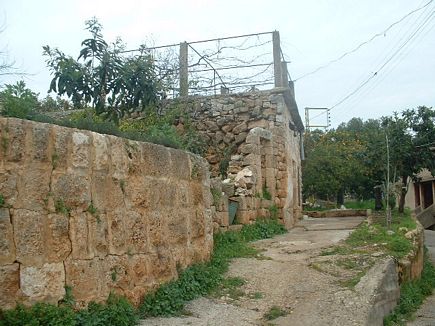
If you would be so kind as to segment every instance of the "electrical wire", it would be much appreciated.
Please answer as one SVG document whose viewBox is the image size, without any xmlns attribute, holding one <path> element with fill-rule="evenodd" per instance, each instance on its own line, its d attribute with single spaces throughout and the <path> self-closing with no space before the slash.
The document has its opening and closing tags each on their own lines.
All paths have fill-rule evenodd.
<svg viewBox="0 0 435 326">
<path fill-rule="evenodd" d="M 401 18 L 390 25 L 384 30 L 374 35 L 369 39 L 361 43 L 351 50 L 344 53 L 337 58 L 330 61 L 325 64 L 320 66 L 312 71 L 309 72 L 293 80 L 295 82 L 301 79 L 314 74 L 323 69 L 328 67 L 333 64 L 341 60 L 347 56 L 356 52 L 364 46 L 370 43 L 377 38 L 384 35 L 395 26 L 403 21 L 410 16 L 419 11 L 425 8 L 435 0 L 431 0 L 424 5 L 418 8 L 411 11 Z"/>
</svg>

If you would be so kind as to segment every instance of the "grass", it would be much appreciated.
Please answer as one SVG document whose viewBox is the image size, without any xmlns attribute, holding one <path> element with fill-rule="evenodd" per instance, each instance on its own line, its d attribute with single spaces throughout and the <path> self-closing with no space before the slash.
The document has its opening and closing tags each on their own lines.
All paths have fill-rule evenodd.
<svg viewBox="0 0 435 326">
<path fill-rule="evenodd" d="M 416 228 L 416 223 L 410 216 L 409 211 L 402 215 L 396 212 L 393 215 L 391 229 L 394 233 L 388 234 L 384 219 L 380 219 L 375 223 L 369 226 L 368 224 L 364 223 L 360 225 L 357 229 L 352 232 L 345 242 L 348 245 L 352 248 L 361 247 L 371 247 L 376 246 L 384 250 L 388 254 L 398 259 L 402 258 L 410 252 L 412 248 L 412 244 L 405 236 L 406 230 L 411 230 Z"/>
<path fill-rule="evenodd" d="M 287 315 L 287 311 L 279 307 L 274 305 L 269 310 L 269 311 L 264 314 L 264 318 L 267 320 L 273 320 L 279 317 Z"/>
<path fill-rule="evenodd" d="M 431 264 L 426 251 L 425 255 L 423 271 L 420 279 L 406 282 L 401 285 L 399 303 L 391 314 L 384 319 L 384 325 L 388 326 L 397 325 L 406 325 L 406 321 L 412 319 L 413 315 L 423 302 L 426 297 L 430 295 L 435 287 L 435 267 Z"/>
<path fill-rule="evenodd" d="M 272 236 L 286 232 L 285 228 L 275 220 L 258 219 L 257 222 L 251 225 L 245 225 L 240 232 L 230 231 L 224 233 L 216 234 L 214 241 L 214 249 L 211 260 L 207 263 L 197 264 L 192 266 L 181 272 L 178 279 L 170 282 L 161 286 L 153 293 L 147 294 L 139 308 L 143 317 L 160 316 L 170 316 L 179 314 L 183 309 L 186 302 L 203 295 L 210 294 L 224 284 L 225 280 L 223 276 L 228 269 L 231 259 L 241 257 L 254 257 L 259 253 L 255 249 L 248 245 L 250 241 L 258 240 L 272 237 Z M 233 282 L 239 282 L 234 280 L 225 282 Z"/>
<path fill-rule="evenodd" d="M 361 201 L 357 200 L 353 201 L 346 201 L 344 204 L 344 206 L 348 209 L 374 209 L 375 205 L 375 200 L 373 199 L 369 199 L 371 200 L 365 200 Z"/>
<path fill-rule="evenodd" d="M 125 326 L 136 325 L 139 319 L 136 309 L 124 298 L 111 294 L 105 304 L 98 304 L 93 302 L 89 303 L 87 309 L 77 311 L 74 309 L 70 298 L 58 306 L 44 303 L 38 303 L 30 307 L 19 305 L 14 309 L 5 311 L 0 311 L 0 326 L 36 326 L 41 325 L 60 326 L 111 325 L 118 325 Z"/>
<path fill-rule="evenodd" d="M 211 294 L 214 297 L 227 297 L 236 300 L 241 297 L 245 295 L 244 291 L 239 288 L 245 284 L 246 284 L 246 280 L 243 279 L 238 277 L 233 277 L 229 278 L 225 278 L 222 282 Z"/>
</svg>

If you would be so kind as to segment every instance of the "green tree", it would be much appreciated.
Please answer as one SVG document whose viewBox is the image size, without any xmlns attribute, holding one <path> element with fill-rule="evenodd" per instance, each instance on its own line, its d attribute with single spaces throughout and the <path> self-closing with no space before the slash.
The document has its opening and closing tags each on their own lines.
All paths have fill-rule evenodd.
<svg viewBox="0 0 435 326">
<path fill-rule="evenodd" d="M 6 84 L 4 90 L 0 92 L 0 98 L 1 114 L 5 116 L 15 117 L 20 118 L 24 118 L 28 117 L 31 112 L 38 109 L 39 105 L 38 94 L 33 92 L 27 88 L 24 81 L 20 81 L 13 85 Z"/>
<path fill-rule="evenodd" d="M 82 41 L 82 48 L 76 61 L 57 49 L 53 49 L 48 46 L 43 47 L 43 53 L 47 58 L 47 64 L 53 75 L 49 90 L 61 95 L 65 95 L 72 100 L 75 107 L 80 107 L 90 104 L 95 108 L 96 112 L 116 122 L 127 113 L 135 111 L 142 111 L 156 103 L 159 98 L 162 86 L 155 73 L 155 64 L 151 55 L 143 50 L 139 56 L 131 57 L 126 57 L 121 54 L 125 47 L 121 39 L 117 39 L 115 43 L 109 44 L 103 38 L 101 24 L 94 18 L 86 22 L 86 28 L 92 36 Z"/>
</svg>

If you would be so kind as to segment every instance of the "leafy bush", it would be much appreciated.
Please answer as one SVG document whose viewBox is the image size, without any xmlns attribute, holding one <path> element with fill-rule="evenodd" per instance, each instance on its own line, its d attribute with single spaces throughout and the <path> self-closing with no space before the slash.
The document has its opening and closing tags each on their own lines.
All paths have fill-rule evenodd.
<svg viewBox="0 0 435 326">
<path fill-rule="evenodd" d="M 76 311 L 67 303 L 57 306 L 50 304 L 42 303 L 38 303 L 30 307 L 19 305 L 14 309 L 6 311 L 0 311 L 0 326 L 37 326 L 41 325 L 60 326 L 86 326 L 90 325 L 95 326 L 119 326 L 117 325 L 125 326 L 136 325 L 139 319 L 136 309 L 124 298 L 111 294 L 105 304 L 90 303 L 87 309 Z"/>
<path fill-rule="evenodd" d="M 0 92 L 0 98 L 1 114 L 5 116 L 20 118 L 27 118 L 30 113 L 38 108 L 39 104 L 37 94 L 28 89 L 24 81 L 19 81 L 14 85 L 6 84 L 4 90 Z"/>
</svg>

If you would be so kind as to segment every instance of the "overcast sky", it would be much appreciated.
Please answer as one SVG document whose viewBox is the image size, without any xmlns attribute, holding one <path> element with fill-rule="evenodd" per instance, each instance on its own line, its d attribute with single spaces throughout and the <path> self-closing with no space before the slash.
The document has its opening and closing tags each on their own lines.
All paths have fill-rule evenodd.
<svg viewBox="0 0 435 326">
<path fill-rule="evenodd" d="M 25 78 L 27 85 L 44 97 L 49 86 L 50 76 L 42 55 L 42 45 L 58 47 L 64 52 L 76 57 L 80 49 L 80 43 L 87 36 L 83 23 L 95 15 L 103 26 L 106 40 L 112 41 L 119 35 L 132 49 L 151 39 L 156 45 L 275 30 L 280 32 L 283 52 L 291 62 L 288 67 L 291 77 L 295 79 L 338 57 L 381 32 L 413 10 L 426 4 L 431 0 L 354 0 L 290 0 L 276 1 L 180 0 L 176 1 L 162 0 L 145 1 L 81 0 L 0 0 L 0 12 L 4 27 L 0 37 L 0 49 L 6 50 L 20 69 L 33 75 Z M 334 64 L 295 82 L 296 99 L 303 119 L 305 107 L 335 107 L 330 111 L 333 126 L 354 117 L 373 118 L 421 105 L 435 106 L 435 2 L 431 2 L 426 8 L 411 15 L 386 33 Z M 338 106 L 334 106 L 377 72 L 375 76 L 355 94 Z M 1 82 L 15 82 L 18 78 L 10 78 Z"/>
</svg>

